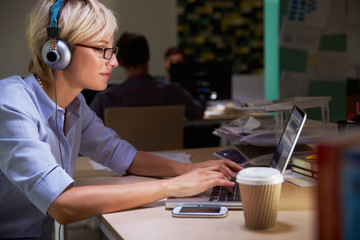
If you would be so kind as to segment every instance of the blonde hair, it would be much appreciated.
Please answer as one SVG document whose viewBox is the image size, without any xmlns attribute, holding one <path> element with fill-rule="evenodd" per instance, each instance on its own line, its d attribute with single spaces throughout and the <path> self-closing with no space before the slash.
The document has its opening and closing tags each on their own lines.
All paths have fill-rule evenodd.
<svg viewBox="0 0 360 240">
<path fill-rule="evenodd" d="M 103 38 L 108 36 L 112 36 L 117 29 L 117 23 L 113 12 L 102 4 L 96 0 L 69 0 L 63 7 L 58 24 L 61 29 L 60 39 L 66 42 L 69 46 L 71 50 L 76 43 L 89 39 L 93 41 L 98 41 Z M 43 45 L 48 39 L 47 32 L 47 28 L 49 25 L 49 9 L 55 2 L 55 0 L 38 0 L 29 17 L 27 23 L 27 31 L 26 35 L 29 49 L 31 54 L 31 58 L 28 69 L 30 73 L 34 74 L 42 80 L 50 80 L 52 75 L 52 70 L 43 62 L 41 55 L 41 50 Z"/>
</svg>

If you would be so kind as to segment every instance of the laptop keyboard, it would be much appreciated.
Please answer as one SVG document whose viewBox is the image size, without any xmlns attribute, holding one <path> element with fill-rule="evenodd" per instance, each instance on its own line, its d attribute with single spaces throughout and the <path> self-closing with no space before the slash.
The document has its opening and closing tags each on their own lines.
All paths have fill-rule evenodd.
<svg viewBox="0 0 360 240">
<path fill-rule="evenodd" d="M 212 190 L 209 199 L 209 201 L 216 202 L 236 201 L 240 201 L 240 193 L 238 185 L 235 180 L 235 178 L 234 178 L 230 180 L 236 183 L 234 187 L 233 188 L 233 192 L 228 192 L 226 188 L 227 187 L 219 186 L 214 186 Z"/>
</svg>

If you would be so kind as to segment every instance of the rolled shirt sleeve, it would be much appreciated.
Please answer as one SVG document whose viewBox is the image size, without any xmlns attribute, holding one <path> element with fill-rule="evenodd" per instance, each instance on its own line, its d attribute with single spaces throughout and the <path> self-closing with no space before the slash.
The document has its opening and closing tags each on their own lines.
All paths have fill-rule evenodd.
<svg viewBox="0 0 360 240">
<path fill-rule="evenodd" d="M 119 138 L 113 130 L 106 128 L 94 112 L 89 109 L 84 98 L 81 94 L 70 104 L 66 110 L 56 107 L 54 103 L 40 87 L 33 75 L 23 79 L 19 76 L 14 76 L 0 81 L 0 88 L 2 92 L 0 96 L 0 199 L 2 205 L 0 209 L 0 237 L 12 238 L 41 236 L 41 232 L 47 232 L 43 224 L 49 220 L 47 213 L 48 209 L 58 196 L 70 185 L 74 185 L 73 175 L 79 152 L 100 163 L 111 168 L 120 175 L 124 173 L 130 165 L 137 151 L 131 144 Z M 65 130 L 63 124 L 66 116 Z"/>
</svg>

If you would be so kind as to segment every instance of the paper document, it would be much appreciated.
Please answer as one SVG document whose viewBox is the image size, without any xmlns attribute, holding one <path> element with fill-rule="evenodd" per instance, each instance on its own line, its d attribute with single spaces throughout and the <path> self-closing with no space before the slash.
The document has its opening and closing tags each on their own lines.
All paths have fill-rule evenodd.
<svg viewBox="0 0 360 240">
<path fill-rule="evenodd" d="M 294 49 L 309 51 L 316 51 L 319 47 L 322 34 L 322 30 L 320 29 L 309 27 L 300 23 L 290 21 L 284 18 L 282 23 L 281 34 L 280 32 L 279 46 Z"/>
<path fill-rule="evenodd" d="M 309 82 L 309 78 L 307 74 L 305 73 L 296 72 L 282 71 L 281 75 L 280 84 L 280 97 L 283 98 L 289 98 L 295 96 L 308 96 Z"/>
<path fill-rule="evenodd" d="M 298 174 L 294 172 L 290 171 L 290 172 L 284 175 L 284 180 L 294 184 L 301 187 L 307 187 L 316 186 L 317 184 L 317 183 L 316 179 L 299 174 Z"/>
<path fill-rule="evenodd" d="M 110 168 L 106 167 L 99 163 L 92 160 L 89 160 L 89 162 L 93 167 L 95 170 L 111 171 L 112 171 Z"/>
<path fill-rule="evenodd" d="M 310 52 L 308 56 L 307 69 L 307 74 L 309 79 L 319 81 L 345 81 L 347 74 L 347 52 L 324 51 L 319 52 Z"/>
</svg>

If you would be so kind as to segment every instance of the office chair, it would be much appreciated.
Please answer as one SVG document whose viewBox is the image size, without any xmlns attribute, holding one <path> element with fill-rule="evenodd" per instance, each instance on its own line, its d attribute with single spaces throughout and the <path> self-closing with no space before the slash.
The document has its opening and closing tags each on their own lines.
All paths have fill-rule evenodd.
<svg viewBox="0 0 360 240">
<path fill-rule="evenodd" d="M 185 108 L 183 105 L 168 105 L 166 106 L 145 106 L 123 107 L 113 107 L 105 108 L 104 113 L 104 122 L 106 126 L 116 131 L 122 139 L 126 140 L 136 147 L 138 150 L 147 151 L 153 151 L 177 149 L 183 149 L 184 116 Z"/>
</svg>

